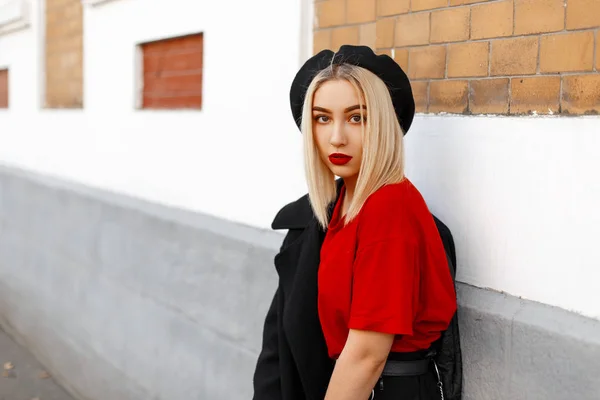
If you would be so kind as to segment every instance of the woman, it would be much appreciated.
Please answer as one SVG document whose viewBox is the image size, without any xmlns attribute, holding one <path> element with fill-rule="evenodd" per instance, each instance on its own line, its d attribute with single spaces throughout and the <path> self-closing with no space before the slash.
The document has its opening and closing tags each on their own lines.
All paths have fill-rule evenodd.
<svg viewBox="0 0 600 400">
<path fill-rule="evenodd" d="M 338 52 L 323 51 L 306 62 L 295 77 L 290 94 L 293 114 L 304 136 L 305 165 L 309 194 L 280 210 L 273 223 L 273 228 L 289 230 L 275 261 L 280 282 L 265 321 L 262 350 L 254 373 L 254 400 L 290 400 L 441 399 L 434 367 L 427 357 L 428 351 L 448 325 L 456 310 L 455 291 L 444 248 L 435 222 L 418 190 L 403 174 L 403 135 L 409 130 L 414 114 L 414 102 L 408 79 L 399 66 L 389 57 L 376 55 L 366 46 L 342 46 Z"/>
</svg>

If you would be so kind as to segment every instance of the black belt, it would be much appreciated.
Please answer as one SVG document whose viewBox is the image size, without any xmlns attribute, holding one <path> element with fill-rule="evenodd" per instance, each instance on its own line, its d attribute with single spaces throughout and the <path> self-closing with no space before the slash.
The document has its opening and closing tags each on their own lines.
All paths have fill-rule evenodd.
<svg viewBox="0 0 600 400">
<path fill-rule="evenodd" d="M 428 357 L 427 359 L 415 360 L 407 361 L 387 360 L 382 373 L 382 376 L 410 376 L 423 375 L 429 371 L 429 366 L 431 361 Z"/>
<path fill-rule="evenodd" d="M 399 377 L 402 376 L 416 376 L 426 374 L 429 370 L 430 363 L 432 362 L 432 356 L 434 353 L 429 352 L 429 353 L 417 355 L 419 352 L 411 353 L 424 358 L 419 358 L 415 360 L 399 360 L 391 358 L 388 358 L 381 374 L 381 376 Z M 399 353 L 403 356 L 409 355 L 409 353 Z"/>
</svg>

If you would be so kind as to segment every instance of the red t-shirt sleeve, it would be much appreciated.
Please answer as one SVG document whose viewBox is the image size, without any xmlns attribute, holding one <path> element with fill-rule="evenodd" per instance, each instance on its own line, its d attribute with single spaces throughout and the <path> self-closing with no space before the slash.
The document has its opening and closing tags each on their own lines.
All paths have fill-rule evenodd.
<svg viewBox="0 0 600 400">
<path fill-rule="evenodd" d="M 416 246 L 401 237 L 393 237 L 363 246 L 359 246 L 356 256 L 354 266 L 351 307 L 349 328 L 389 333 L 400 335 L 413 335 L 413 324 L 418 296 L 418 275 Z"/>
<path fill-rule="evenodd" d="M 419 295 L 419 252 L 414 225 L 407 211 L 410 205 L 394 196 L 388 197 L 387 189 L 383 188 L 368 200 L 361 211 L 358 229 L 358 241 L 353 270 L 352 295 L 349 328 L 382 332 L 400 335 L 412 335 Z"/>
</svg>

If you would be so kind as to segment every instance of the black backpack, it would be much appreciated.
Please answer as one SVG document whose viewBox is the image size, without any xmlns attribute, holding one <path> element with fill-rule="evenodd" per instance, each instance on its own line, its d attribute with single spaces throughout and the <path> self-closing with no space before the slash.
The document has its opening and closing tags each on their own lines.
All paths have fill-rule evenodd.
<svg viewBox="0 0 600 400">
<path fill-rule="evenodd" d="M 462 357 L 459 330 L 458 317 L 456 312 L 446 331 L 443 332 L 441 337 L 432 346 L 432 356 L 438 369 L 442 384 L 443 400 L 461 400 L 462 396 Z M 441 221 L 437 217 L 433 216 L 444 246 L 452 278 L 456 288 L 456 256 L 454 242 L 451 232 L 447 226 Z"/>
</svg>

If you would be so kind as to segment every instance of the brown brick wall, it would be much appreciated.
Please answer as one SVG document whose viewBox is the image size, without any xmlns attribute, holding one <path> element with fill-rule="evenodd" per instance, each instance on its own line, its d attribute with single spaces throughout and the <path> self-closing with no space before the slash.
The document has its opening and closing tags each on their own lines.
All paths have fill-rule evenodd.
<svg viewBox="0 0 600 400">
<path fill-rule="evenodd" d="M 81 0 L 46 0 L 46 31 L 45 40 L 46 54 L 45 77 L 45 91 L 46 97 L 45 106 L 49 108 L 81 108 L 83 104 L 83 17 Z"/>
<path fill-rule="evenodd" d="M 146 43 L 141 45 L 143 57 L 143 93 L 142 108 L 163 109 L 200 109 L 202 105 L 202 77 L 203 55 L 203 34 L 198 34 L 185 36 Z"/>
<path fill-rule="evenodd" d="M 9 78 L 8 69 L 0 69 L 0 108 L 8 108 L 9 103 L 8 100 L 9 92 L 8 94 L 9 87 L 8 76 Z"/>
<path fill-rule="evenodd" d="M 419 112 L 444 112 L 470 114 L 600 114 L 600 0 L 315 0 L 314 53 L 328 47 L 335 51 L 343 44 L 363 44 L 371 47 L 379 53 L 390 55 L 405 69 L 411 80 Z"/>
</svg>

